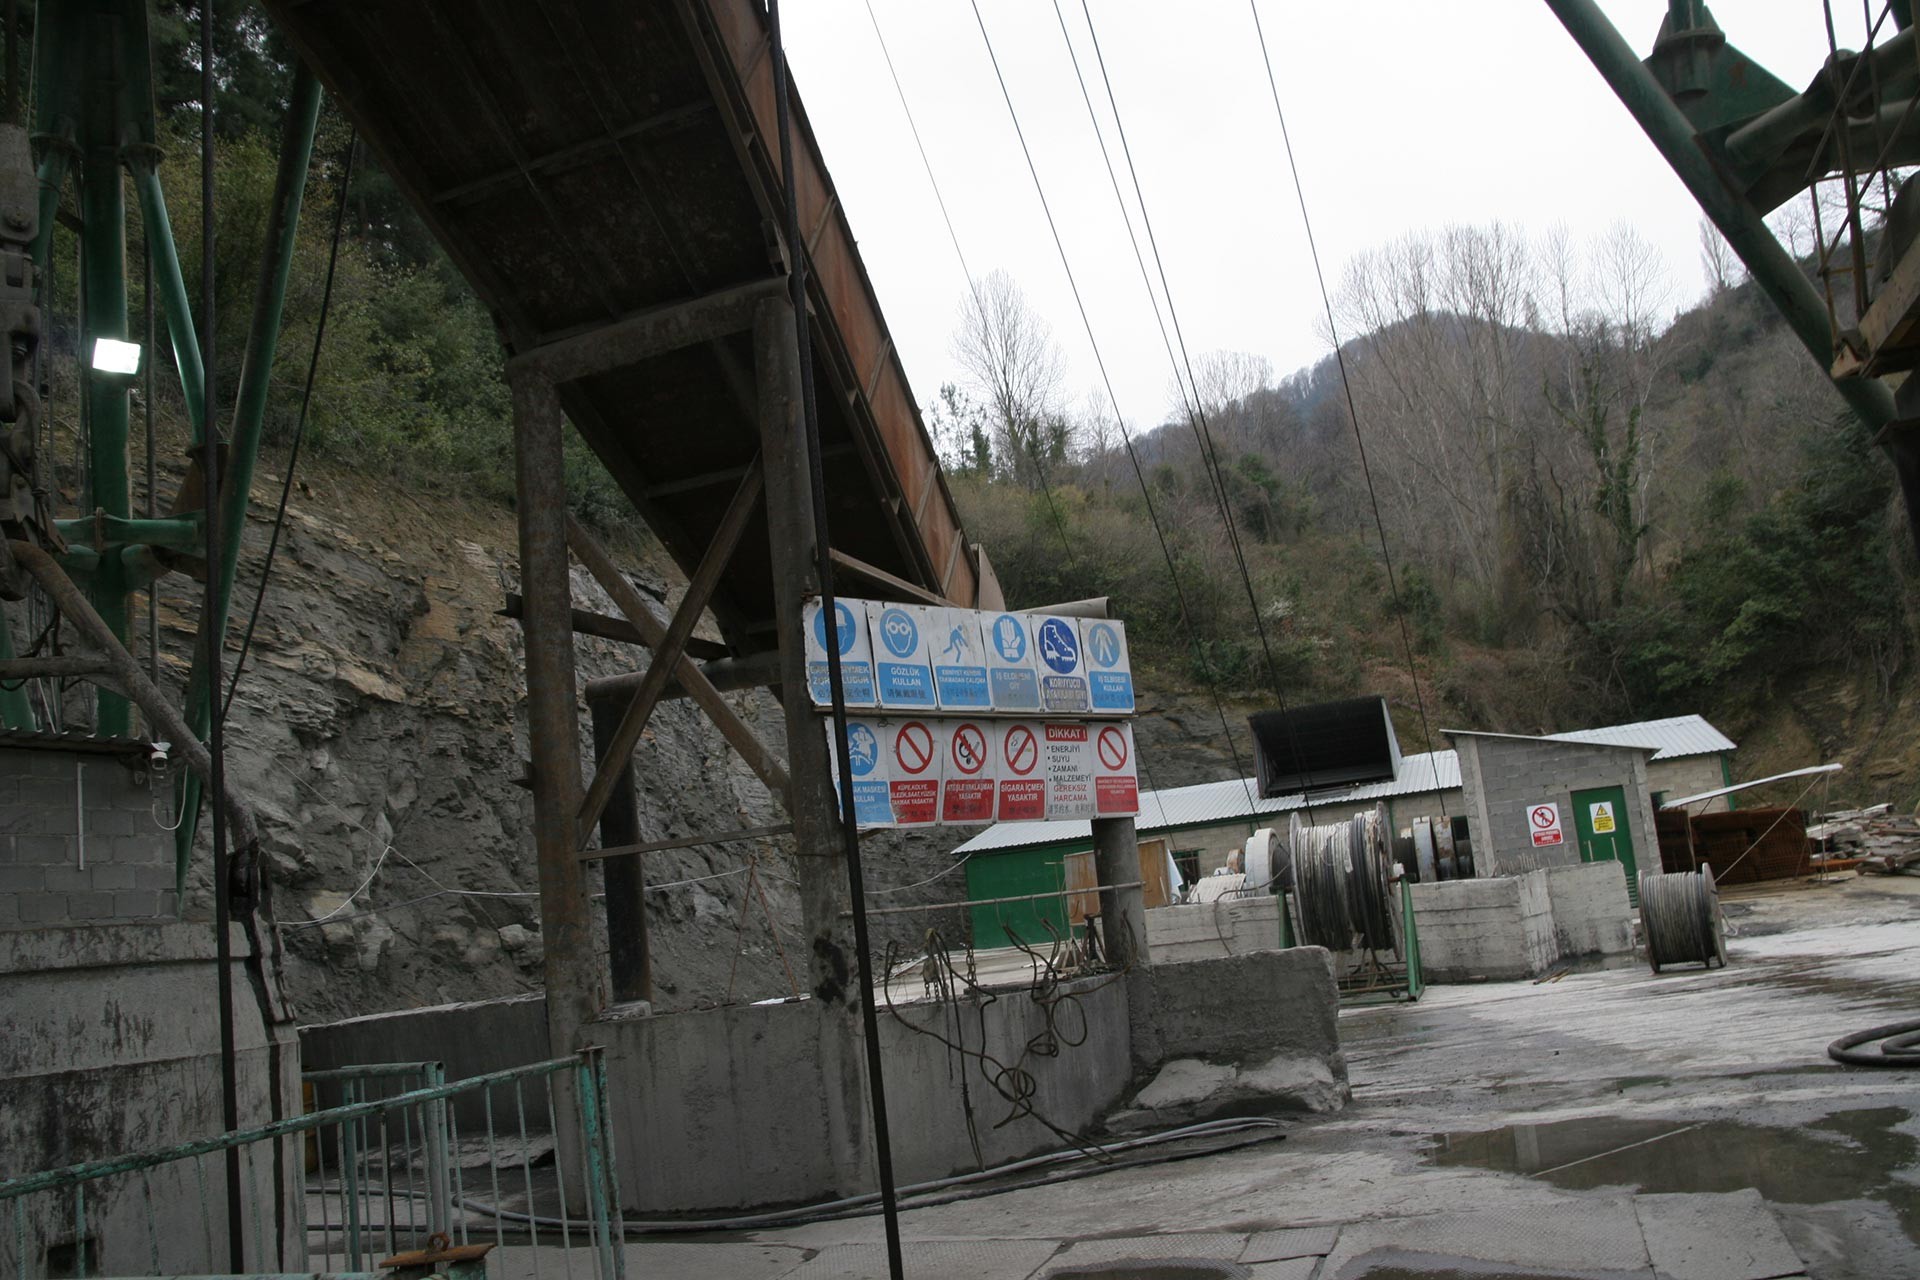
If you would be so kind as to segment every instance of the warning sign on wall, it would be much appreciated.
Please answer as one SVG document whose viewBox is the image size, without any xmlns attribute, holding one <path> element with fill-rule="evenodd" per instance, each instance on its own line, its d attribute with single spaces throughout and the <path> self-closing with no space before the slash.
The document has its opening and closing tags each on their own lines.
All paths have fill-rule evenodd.
<svg viewBox="0 0 1920 1280">
<path fill-rule="evenodd" d="M 1044 727 L 1037 722 L 1017 721 L 992 726 L 996 749 L 997 798 L 994 817 L 996 821 L 1040 821 L 1046 817 L 1046 787 L 1040 742 Z"/>
<path fill-rule="evenodd" d="M 932 710 L 938 705 L 929 653 L 930 614 L 937 612 L 920 606 L 871 602 L 866 602 L 879 703 L 882 707 Z"/>
<path fill-rule="evenodd" d="M 1561 845 L 1564 840 L 1559 809 L 1557 803 L 1542 803 L 1530 806 L 1528 810 L 1528 821 L 1533 845 L 1537 847 Z"/>
<path fill-rule="evenodd" d="M 987 823 L 993 820 L 995 797 L 995 777 L 991 766 L 992 752 L 985 727 L 972 721 L 944 721 L 939 726 L 945 738 L 944 778 L 942 787 L 941 822 L 951 824 Z"/>
<path fill-rule="evenodd" d="M 876 703 L 870 645 L 863 601 L 836 601 L 834 616 L 836 620 L 835 639 L 841 659 L 841 673 L 846 706 L 851 707 L 873 707 Z M 806 645 L 809 690 L 813 703 L 819 707 L 831 706 L 830 668 L 828 659 L 826 619 L 819 599 L 808 602 L 803 611 L 803 629 Z"/>
<path fill-rule="evenodd" d="M 1617 829 L 1613 802 L 1594 802 L 1590 806 L 1590 823 L 1592 831 L 1597 835 L 1614 833 Z"/>
<path fill-rule="evenodd" d="M 887 721 L 882 743 L 885 747 L 893 821 L 900 826 L 933 825 L 938 821 L 942 750 L 933 728 L 921 720 Z"/>
<path fill-rule="evenodd" d="M 853 782 L 856 822 L 860 827 L 881 827 L 894 825 L 889 787 L 888 753 L 885 747 L 886 726 L 883 721 L 851 717 L 848 722 L 849 765 Z M 839 781 L 837 752 L 833 744 L 833 724 L 829 720 L 824 727 L 829 740 L 828 757 L 836 788 Z"/>
<path fill-rule="evenodd" d="M 1134 758 L 1133 736 L 1130 724 L 1101 724 L 1094 729 L 1093 740 L 1095 812 L 1100 817 L 1130 816 L 1138 813 L 1137 763 Z"/>
<path fill-rule="evenodd" d="M 1089 726 L 1083 723 L 1044 722 L 1041 742 L 1046 788 L 1046 819 L 1051 820 L 1087 819 L 1095 816 L 1093 780 Z"/>
<path fill-rule="evenodd" d="M 1037 617 L 1034 636 L 1042 706 L 1048 712 L 1085 713 L 1091 709 L 1088 677 L 1080 633 L 1075 619 L 1059 617 Z"/>
</svg>

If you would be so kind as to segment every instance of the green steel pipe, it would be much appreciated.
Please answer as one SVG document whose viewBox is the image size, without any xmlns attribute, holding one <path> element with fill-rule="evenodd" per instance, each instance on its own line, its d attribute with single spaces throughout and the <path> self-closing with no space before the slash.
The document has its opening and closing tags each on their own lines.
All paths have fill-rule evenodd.
<svg viewBox="0 0 1920 1280">
<path fill-rule="evenodd" d="M 190 513 L 185 516 L 155 519 L 102 515 L 98 517 L 88 516 L 56 520 L 54 526 L 64 541 L 76 547 L 93 549 L 97 533 L 104 546 L 144 544 L 196 555 L 203 549 L 202 516 L 198 513 Z"/>
<path fill-rule="evenodd" d="M 1748 269 L 1754 281 L 1782 315 L 1799 340 L 1826 373 L 1834 356 L 1834 338 L 1823 299 L 1803 271 L 1768 229 L 1759 213 L 1724 182 L 1692 127 L 1593 0 L 1546 0 L 1547 4 L 1646 133 Z M 1858 378 L 1834 381 L 1835 387 L 1859 416 L 1876 431 L 1895 418 L 1892 393 L 1878 380 Z"/>
<path fill-rule="evenodd" d="M 39 193 L 39 211 L 33 253 L 36 274 L 44 275 L 49 263 L 61 194 L 71 163 L 73 149 L 71 141 L 62 139 L 49 143 L 38 171 Z"/>
<path fill-rule="evenodd" d="M 214 646 L 223 644 L 253 475 L 260 449 L 268 394 L 321 102 L 320 82 L 303 62 L 296 62 L 282 136 L 273 198 L 246 350 L 243 359 L 230 449 L 220 471 L 219 565 L 207 567 L 215 581 L 213 618 L 203 618 L 184 703 L 196 736 L 206 736 L 222 691 L 210 687 L 208 664 Z M 200 791 L 199 781 L 186 774 L 180 783 L 181 821 L 176 832 L 176 866 L 182 873 L 189 859 L 197 826 Z"/>
<path fill-rule="evenodd" d="M 15 685 L 0 683 L 0 721 L 8 730 L 35 730 L 38 726 L 26 689 L 26 682 Z M 0 662 L 13 660 L 16 655 L 11 632 L 11 624 L 4 609 L 0 609 Z"/>
<path fill-rule="evenodd" d="M 87 383 L 88 477 L 93 506 L 110 518 L 127 518 L 131 513 L 128 449 L 130 379 L 126 375 L 99 371 L 91 364 L 95 343 L 101 339 L 128 340 L 128 315 L 124 187 L 116 152 L 96 147 L 84 157 L 81 175 L 84 317 L 79 353 Z M 103 621 L 124 645 L 129 636 L 130 618 L 127 586 L 117 557 L 104 558 L 90 585 L 90 598 Z M 97 693 L 97 734 L 110 737 L 126 736 L 132 729 L 131 705 L 122 694 L 103 689 Z"/>
<path fill-rule="evenodd" d="M 155 162 L 156 151 L 143 147 L 130 150 L 126 162 L 133 179 L 147 241 L 153 250 L 153 275 L 196 445 L 205 440 L 205 380 L 198 335 Z"/>
</svg>

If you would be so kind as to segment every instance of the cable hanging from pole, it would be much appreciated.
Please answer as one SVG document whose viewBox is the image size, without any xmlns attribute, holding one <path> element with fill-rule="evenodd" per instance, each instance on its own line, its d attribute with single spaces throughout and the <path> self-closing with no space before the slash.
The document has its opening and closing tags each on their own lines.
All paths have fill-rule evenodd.
<svg viewBox="0 0 1920 1280">
<path fill-rule="evenodd" d="M 1256 805 L 1241 756 L 1231 734 L 1223 702 L 1193 621 L 1178 567 L 1175 562 L 1131 436 L 1125 424 L 1113 386 L 1052 210 L 977 2 L 969 0 L 1065 274 L 1128 457 L 1142 493 L 1145 507 L 1164 557 L 1179 608 L 1182 623 L 1221 720 L 1223 732 L 1247 797 L 1250 816 Z"/>
<path fill-rule="evenodd" d="M 1381 511 L 1358 418 L 1348 370 L 1304 194 L 1304 189 L 1277 89 L 1277 81 L 1255 0 L 1248 0 L 1294 186 L 1346 404 L 1381 549 L 1391 597 L 1433 771 L 1435 794 L 1441 797 L 1442 817 L 1447 817 L 1438 768 L 1437 754 L 1414 657 L 1410 631 L 1398 587 Z"/>
<path fill-rule="evenodd" d="M 818 413 L 813 379 L 807 293 L 807 250 L 801 231 L 792 135 L 790 73 L 784 53 L 779 0 L 768 0 L 769 45 L 777 116 L 779 158 L 784 192 L 785 233 L 802 402 L 803 452 L 807 465 L 832 709 L 832 744 L 838 775 L 837 793 L 842 854 L 846 861 L 857 964 L 861 988 L 859 997 L 876 1161 L 883 1213 L 890 1280 L 903 1280 L 904 1267 L 880 1043 L 848 729 L 848 717 L 838 635 L 838 611 L 835 593 Z M 793 784 L 796 789 L 806 784 L 796 775 Z"/>
</svg>

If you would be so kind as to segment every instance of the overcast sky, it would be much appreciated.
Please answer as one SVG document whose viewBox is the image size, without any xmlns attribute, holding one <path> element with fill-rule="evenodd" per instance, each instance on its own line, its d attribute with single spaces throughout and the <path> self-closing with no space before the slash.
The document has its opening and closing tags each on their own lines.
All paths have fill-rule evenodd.
<svg viewBox="0 0 1920 1280">
<path fill-rule="evenodd" d="M 1413 231 L 1501 220 L 1533 236 L 1562 223 L 1579 243 L 1625 221 L 1659 249 L 1681 305 L 1702 293 L 1697 206 L 1540 0 L 1385 0 L 1367 4 L 1260 0 L 1260 12 L 1330 287 L 1351 257 Z M 1236 349 L 1266 356 L 1281 376 L 1326 354 L 1317 289 L 1249 9 L 1244 0 L 1093 0 L 1094 21 L 1190 352 Z M 966 285 L 862 0 L 788 0 L 782 9 L 793 73 L 922 407 L 959 372 L 950 347 Z M 1052 327 L 1069 361 L 1068 404 L 1079 406 L 1100 378 L 968 0 L 872 0 L 971 271 L 1008 270 Z M 1124 416 L 1138 427 L 1161 421 L 1171 401 L 1170 370 L 1050 0 L 980 0 L 980 7 L 1078 280 Z M 1722 0 L 1714 10 L 1731 41 L 1791 85 L 1805 86 L 1826 55 L 1821 6 L 1809 0 Z M 1650 50 L 1666 0 L 1602 0 L 1635 51 Z M 1060 0 L 1118 165 L 1121 161 L 1078 0 Z"/>
</svg>

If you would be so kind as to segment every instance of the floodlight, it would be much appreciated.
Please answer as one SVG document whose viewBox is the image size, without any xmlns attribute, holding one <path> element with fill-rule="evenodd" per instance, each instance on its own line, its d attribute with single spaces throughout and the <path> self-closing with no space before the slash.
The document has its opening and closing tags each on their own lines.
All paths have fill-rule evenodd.
<svg viewBox="0 0 1920 1280">
<path fill-rule="evenodd" d="M 139 370 L 142 351 L 140 344 L 105 337 L 96 339 L 92 359 L 92 367 L 97 372 L 126 375 L 136 374 Z"/>
</svg>

